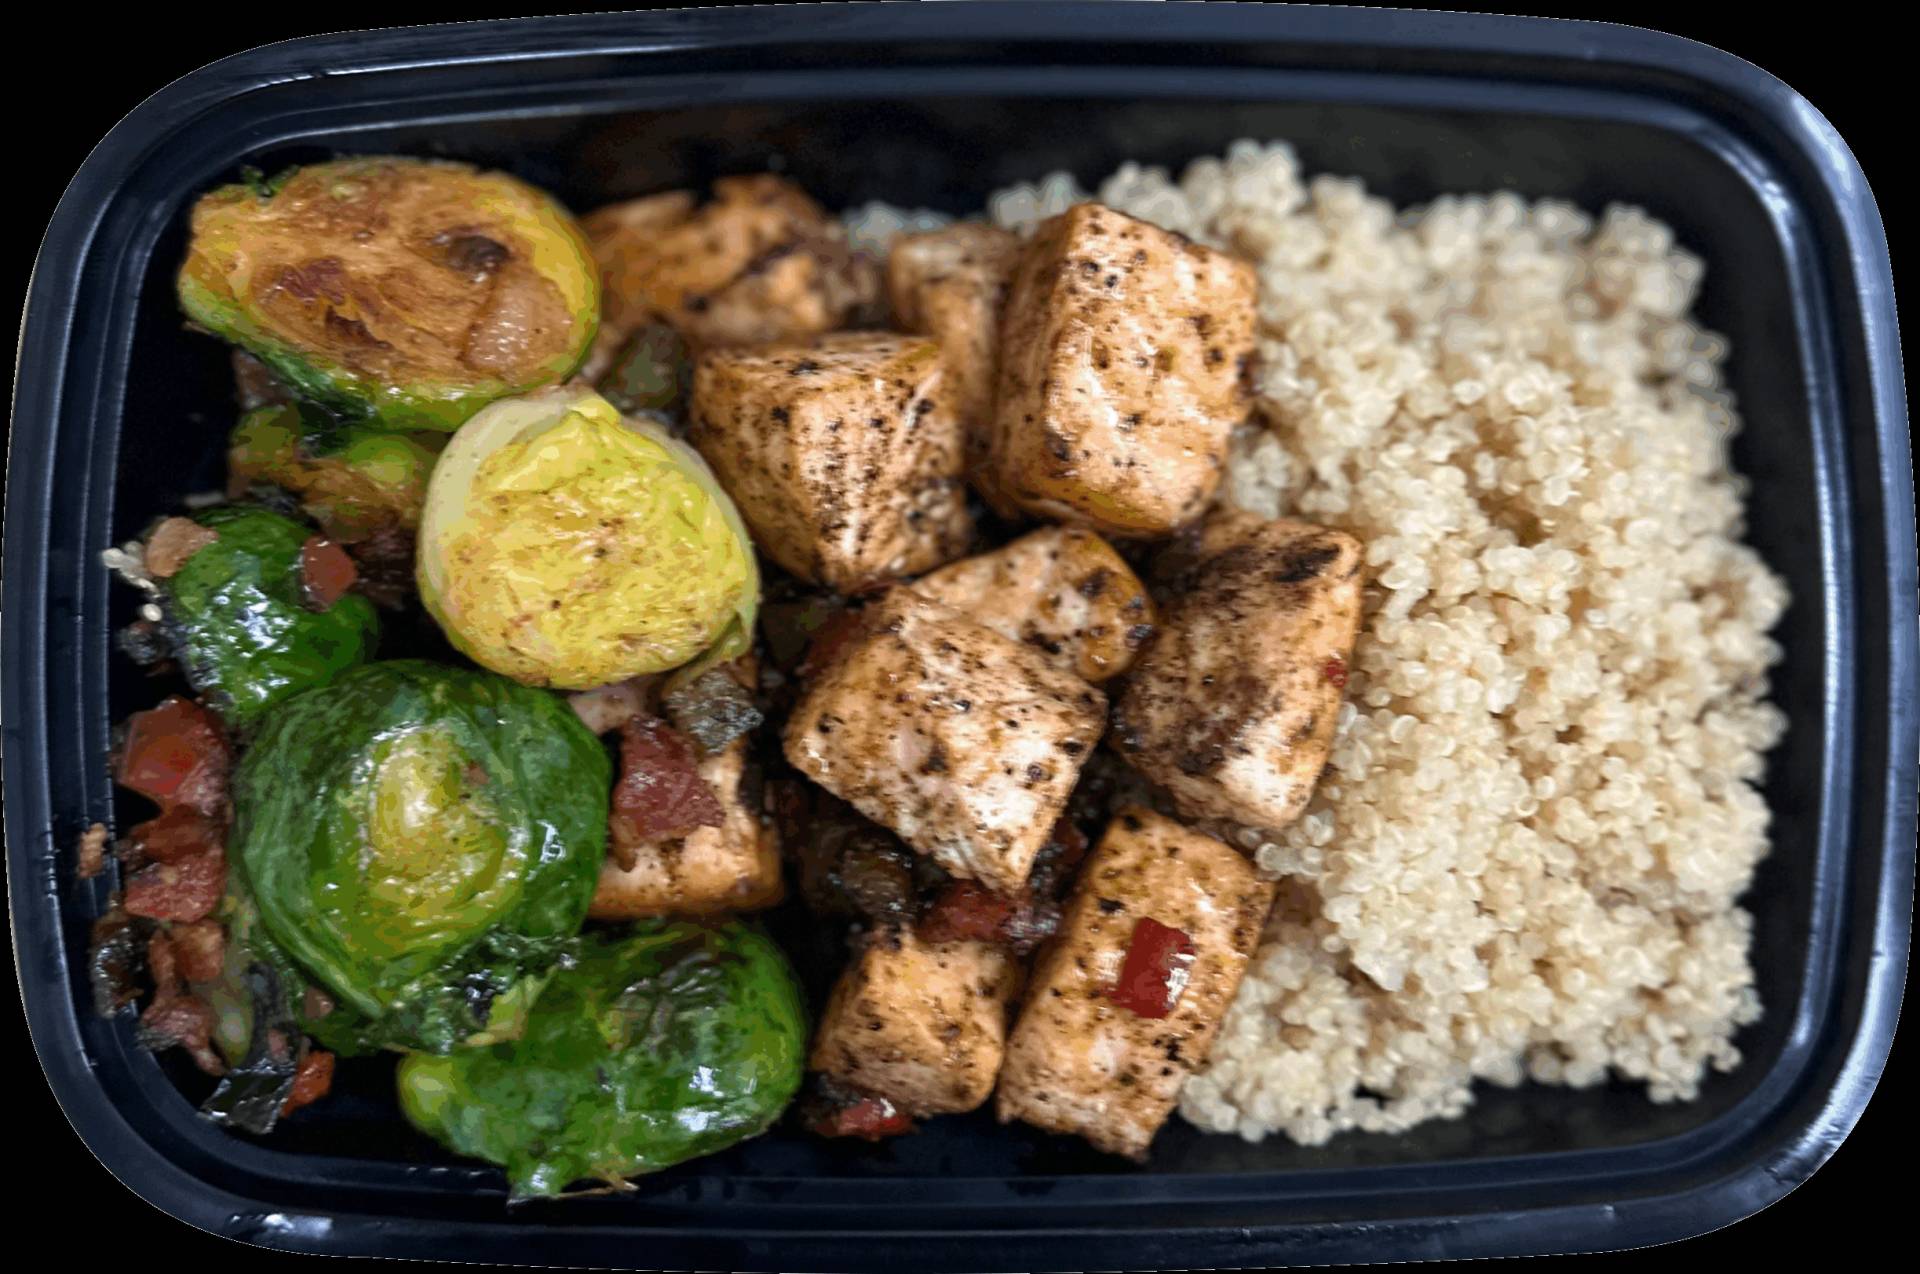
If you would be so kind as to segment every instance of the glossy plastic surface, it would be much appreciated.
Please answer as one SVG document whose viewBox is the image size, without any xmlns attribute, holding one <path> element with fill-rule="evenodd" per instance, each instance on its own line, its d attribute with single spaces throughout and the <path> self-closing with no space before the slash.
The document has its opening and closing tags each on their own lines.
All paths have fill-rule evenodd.
<svg viewBox="0 0 1920 1274">
<path fill-rule="evenodd" d="M 1915 714 L 1913 506 L 1906 417 L 1885 238 L 1870 192 L 1841 141 L 1804 100 L 1754 67 L 1699 45 L 1626 27 L 1311 7 L 956 4 L 758 7 L 398 30 L 297 41 L 227 59 L 170 86 L 117 126 L 75 179 L 47 236 L 28 304 L 9 461 L 4 599 L 6 836 L 17 956 L 41 1064 L 77 1130 L 126 1184 L 176 1216 L 231 1237 L 294 1250 L 607 1266 L 889 1268 L 908 1249 L 917 1268 L 1197 1267 L 1453 1257 L 1637 1246 L 1702 1232 L 1757 1210 L 1809 1176 L 1857 1120 L 1885 1061 L 1905 969 L 1913 875 Z M 108 641 L 134 603 L 96 567 L 98 551 L 220 478 L 220 440 L 231 425 L 225 352 L 183 329 L 168 288 L 193 194 L 234 173 L 345 152 L 444 153 L 509 168 L 583 209 L 602 200 L 778 164 L 831 207 L 877 198 L 962 212 L 995 187 L 1064 166 L 1088 183 L 1128 158 L 1177 165 L 1243 136 L 1291 140 L 1310 170 L 1356 174 L 1396 202 L 1489 188 L 1647 207 L 1708 263 L 1701 318 L 1733 341 L 1732 380 L 1747 424 L 1734 453 L 1754 487 L 1752 541 L 1793 587 L 1775 690 L 1793 725 L 1768 767 L 1775 845 L 1749 896 L 1765 1019 L 1738 1039 L 1747 1061 L 1689 1105 L 1654 1106 L 1635 1088 L 1485 1090 L 1463 1120 L 1311 1148 L 1204 1136 L 1175 1121 L 1143 1169 L 977 1115 L 874 1150 L 776 1134 L 642 1181 L 633 1194 L 504 1210 L 499 1174 L 446 1156 L 397 1119 L 387 1067 L 345 1068 L 339 1095 L 264 1141 L 236 1140 L 193 1117 L 194 1079 L 135 1049 L 129 1024 L 91 1016 L 80 957 L 107 884 L 73 880 L 71 844 L 88 822 L 114 818 L 105 761 L 111 722 L 152 697 Z"/>
</svg>

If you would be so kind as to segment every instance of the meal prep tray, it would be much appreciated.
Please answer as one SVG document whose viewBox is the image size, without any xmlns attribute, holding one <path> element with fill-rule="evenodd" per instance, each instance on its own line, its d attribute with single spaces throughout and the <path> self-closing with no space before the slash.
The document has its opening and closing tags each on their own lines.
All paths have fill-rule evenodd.
<svg viewBox="0 0 1920 1274">
<path fill-rule="evenodd" d="M 22 338 L 7 486 L 4 599 L 5 827 L 16 955 L 39 1059 L 74 1128 L 123 1183 L 172 1215 L 218 1234 L 290 1250 L 555 1264 L 756 1268 L 919 1268 L 1198 1267 L 1454 1257 L 1627 1247 L 1694 1235 L 1756 1211 L 1810 1176 L 1859 1118 L 1884 1063 L 1898 1008 L 1909 938 L 1915 819 L 1915 554 L 1908 434 L 1886 242 L 1871 194 L 1843 143 L 1807 102 L 1751 64 L 1678 38 L 1597 24 L 1317 8 L 958 3 L 765 7 L 404 29 L 294 41 L 226 59 L 171 85 L 124 120 L 90 157 L 60 204 L 37 265 Z M 1729 371 L 1746 422 L 1734 458 L 1753 485 L 1751 539 L 1793 588 L 1774 691 L 1792 722 L 1768 769 L 1775 844 L 1748 897 L 1765 1019 L 1737 1039 L 1747 1061 L 1690 1104 L 1654 1106 L 1639 1087 L 1483 1089 L 1468 1116 L 1396 1136 L 1348 1134 L 1320 1148 L 1202 1135 L 1176 1119 L 1142 1168 L 976 1114 L 879 1147 L 820 1143 L 784 1131 L 639 1182 L 633 1193 L 506 1209 L 498 1173 L 448 1156 L 403 1125 L 383 1065 L 346 1067 L 335 1097 L 261 1141 L 226 1134 L 195 1117 L 196 1078 L 136 1048 L 130 1022 L 92 1015 L 82 955 L 111 882 L 75 880 L 73 843 L 92 820 L 119 826 L 106 763 L 111 721 L 151 701 L 154 690 L 109 645 L 137 601 L 97 566 L 99 554 L 193 491 L 219 485 L 220 441 L 232 422 L 226 348 L 185 331 L 170 291 L 191 199 L 249 162 L 268 170 L 341 152 L 443 153 L 514 170 L 583 210 L 605 200 L 776 165 L 832 208 L 874 199 L 964 212 L 996 187 L 1065 167 L 1090 183 L 1129 157 L 1176 166 L 1243 136 L 1291 140 L 1309 170 L 1356 174 L 1397 203 L 1483 189 L 1644 206 L 1708 262 L 1700 318 L 1734 342 Z"/>
</svg>

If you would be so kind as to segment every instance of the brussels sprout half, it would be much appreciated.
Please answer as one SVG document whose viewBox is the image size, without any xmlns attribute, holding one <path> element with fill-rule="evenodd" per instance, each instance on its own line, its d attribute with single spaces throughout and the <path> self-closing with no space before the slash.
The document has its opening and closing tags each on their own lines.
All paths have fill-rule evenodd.
<svg viewBox="0 0 1920 1274">
<path fill-rule="evenodd" d="M 532 685 L 584 690 L 689 663 L 734 657 L 750 642 L 760 583 L 751 543 L 737 511 L 697 452 L 650 422 L 623 418 L 607 401 L 586 389 L 563 387 L 496 403 L 466 424 L 449 444 L 433 471 L 419 535 L 417 577 L 423 602 L 456 647 L 483 666 Z"/>
<path fill-rule="evenodd" d="M 574 966 L 558 971 L 534 1005 L 521 1039 L 482 1050 L 406 1058 L 398 1071 L 402 1109 L 416 1126 L 453 1149 L 504 1166 L 515 1198 L 554 1195 L 579 1180 L 620 1186 L 626 1178 L 714 1152 L 762 1132 L 777 1119 L 801 1083 L 807 1026 L 795 975 L 777 946 L 756 929 L 735 922 L 716 927 L 656 920 L 623 931 L 583 935 Z"/>
<path fill-rule="evenodd" d="M 398 434 L 355 425 L 336 425 L 294 405 L 267 406 L 244 415 L 229 441 L 228 471 L 239 483 L 258 482 L 279 486 L 300 498 L 302 510 L 316 521 L 331 538 L 344 543 L 357 543 L 390 528 L 414 529 L 418 525 L 429 475 L 446 436 L 439 434 Z"/>
<path fill-rule="evenodd" d="M 332 1013 L 308 1026 L 327 1046 L 350 1052 L 379 1047 L 441 1051 L 511 1035 L 545 975 L 583 921 L 604 854 L 612 767 L 605 751 L 561 699 L 488 674 L 418 661 L 368 664 L 283 705 L 267 719 L 234 775 L 235 821 L 230 850 L 269 937 L 338 1001 Z"/>
<path fill-rule="evenodd" d="M 376 157 L 343 159 L 292 170 L 269 183 L 249 182 L 222 187 L 204 196 L 193 209 L 189 252 L 176 282 L 180 305 L 193 320 L 265 361 L 301 399 L 324 405 L 342 417 L 398 430 L 453 430 L 489 401 L 564 379 L 586 356 L 598 322 L 599 280 L 588 246 L 573 218 L 546 194 L 510 176 L 449 162 Z"/>
<path fill-rule="evenodd" d="M 188 680 L 234 727 L 249 728 L 269 706 L 316 686 L 372 656 L 380 629 L 375 608 L 363 597 L 349 593 L 317 612 L 309 606 L 303 586 L 302 549 L 313 533 L 306 525 L 263 508 L 239 505 L 206 509 L 191 518 L 217 537 L 188 556 L 160 585 L 168 626 Z"/>
</svg>

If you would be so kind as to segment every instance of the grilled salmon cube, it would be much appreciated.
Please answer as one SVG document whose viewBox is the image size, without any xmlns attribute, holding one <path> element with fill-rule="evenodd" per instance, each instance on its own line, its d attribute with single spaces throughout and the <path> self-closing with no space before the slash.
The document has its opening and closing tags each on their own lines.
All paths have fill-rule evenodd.
<svg viewBox="0 0 1920 1274">
<path fill-rule="evenodd" d="M 593 919 L 617 920 L 666 915 L 701 915 L 759 910 L 777 904 L 783 896 L 784 887 L 778 837 L 770 822 L 748 801 L 745 778 L 748 740 L 743 737 L 697 762 L 695 770 L 719 799 L 723 814 L 720 826 L 699 826 L 684 834 L 613 846 L 602 868 L 588 912 Z"/>
<path fill-rule="evenodd" d="M 948 405 L 938 348 L 923 338 L 884 333 L 846 333 L 808 344 L 708 350 L 696 364 L 690 437 L 736 504 L 763 553 L 795 576 L 844 592 L 856 592 L 886 580 L 931 569 L 964 553 L 972 532 L 963 473 L 963 446 L 959 424 Z"/>
<path fill-rule="evenodd" d="M 836 983 L 819 1023 L 811 1051 L 810 1068 L 870 1095 L 886 1098 L 907 1115 L 916 1117 L 969 1111 L 983 1104 L 991 1093 L 1003 1058 L 1008 1006 L 1019 985 L 1019 966 L 1002 947 L 982 941 L 927 944 L 907 930 L 884 930 L 875 934 Z"/>
<path fill-rule="evenodd" d="M 931 336 L 940 347 L 953 406 L 966 434 L 968 474 L 991 502 L 999 503 L 991 486 L 988 459 L 1000 334 L 1000 316 L 1020 241 L 1013 233 L 987 224 L 969 222 L 895 239 L 888 256 L 886 282 L 894 322 L 904 330 Z"/>
<path fill-rule="evenodd" d="M 716 180 L 711 201 L 701 206 L 690 192 L 674 191 L 603 207 L 581 221 L 602 274 L 604 345 L 618 346 L 620 337 L 646 321 L 666 321 L 694 346 L 751 344 L 805 339 L 836 328 L 878 296 L 878 270 L 849 250 L 842 227 L 794 184 L 765 174 Z"/>
<path fill-rule="evenodd" d="M 1251 408 L 1246 369 L 1254 351 L 1255 277 L 1249 264 L 1098 204 L 1081 204 L 1043 223 L 1026 245 L 1015 269 L 1004 308 L 991 454 L 995 481 L 1007 497 L 1030 512 L 1055 520 L 1080 523 L 1115 537 L 1160 537 L 1200 516 L 1223 476 L 1229 436 Z"/>
<path fill-rule="evenodd" d="M 1158 635 L 1137 662 L 1115 712 L 1112 745 L 1135 769 L 1164 788 L 1184 815 L 1275 830 L 1297 818 L 1312 793 L 1330 749 L 1361 615 L 1362 547 L 1348 534 L 1309 523 L 1232 513 L 1216 516 L 1201 529 L 1179 596 L 1165 607 Z"/>
<path fill-rule="evenodd" d="M 896 589 L 862 613 L 860 629 L 841 641 L 830 663 L 810 676 L 784 730 L 784 752 L 794 767 L 957 877 L 978 880 L 996 893 L 1018 893 L 1105 726 L 1105 696 L 1035 651 L 907 589 Z"/>
<path fill-rule="evenodd" d="M 1124 673 L 1154 630 L 1155 610 L 1144 586 L 1122 557 L 1101 536 L 1081 528 L 1049 527 L 1029 534 L 995 551 L 957 561 L 916 581 L 912 588 L 965 614 L 969 619 L 1044 653 L 1058 665 L 1093 683 Z"/>
<path fill-rule="evenodd" d="M 1079 872 L 1056 938 L 1040 955 L 1008 1042 L 995 1107 L 1002 1123 L 1017 1119 L 1052 1132 L 1079 1135 L 1103 1151 L 1140 1158 L 1173 1109 L 1182 1083 L 1202 1065 L 1260 936 L 1275 891 L 1249 861 L 1226 845 L 1141 807 L 1119 812 Z"/>
</svg>

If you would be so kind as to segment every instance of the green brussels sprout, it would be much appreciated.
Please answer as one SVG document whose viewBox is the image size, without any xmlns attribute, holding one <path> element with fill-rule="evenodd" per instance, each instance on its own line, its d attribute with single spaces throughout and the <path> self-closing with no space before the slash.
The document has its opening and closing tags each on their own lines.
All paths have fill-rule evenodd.
<svg viewBox="0 0 1920 1274">
<path fill-rule="evenodd" d="M 416 577 L 424 604 L 457 648 L 485 667 L 532 685 L 583 690 L 677 667 L 704 655 L 707 661 L 737 656 L 750 640 L 760 584 L 751 543 L 737 511 L 697 452 L 652 422 L 623 418 L 606 400 L 585 389 L 562 387 L 496 403 L 461 428 L 433 470 L 419 534 Z"/>
<path fill-rule="evenodd" d="M 239 505 L 204 509 L 189 520 L 213 535 L 158 581 L 170 633 L 188 681 L 236 728 L 249 728 L 268 707 L 328 680 L 371 657 L 380 626 L 373 604 L 357 594 L 340 595 L 318 610 L 308 583 L 305 547 L 314 532 L 302 523 L 262 508 Z"/>
<path fill-rule="evenodd" d="M 583 935 L 574 966 L 556 973 L 534 1006 L 521 1039 L 482 1050 L 406 1058 L 398 1070 L 402 1109 L 416 1126 L 456 1151 L 504 1166 L 515 1198 L 555 1195 L 574 1182 L 590 1180 L 619 1187 L 628 1178 L 711 1153 L 767 1130 L 794 1096 L 802 1079 L 807 1027 L 798 986 L 781 950 L 757 929 L 735 922 L 713 928 L 689 922 L 653 921 L 623 931 Z"/>
<path fill-rule="evenodd" d="M 300 397 L 352 419 L 398 430 L 453 430 L 490 401 L 564 379 L 586 356 L 598 322 L 599 280 L 589 247 L 573 218 L 546 194 L 510 176 L 451 162 L 375 157 L 343 159 L 291 170 L 270 182 L 252 180 L 210 191 L 193 208 L 189 252 L 177 280 L 178 299 L 192 320 L 259 357 Z"/>
<path fill-rule="evenodd" d="M 259 482 L 279 486 L 300 498 L 302 510 L 316 521 L 328 536 L 343 543 L 357 543 L 391 528 L 417 528 L 429 476 L 446 436 L 441 434 L 399 434 L 320 419 L 292 404 L 265 406 L 243 416 L 229 442 L 228 469 L 238 484 Z"/>
<path fill-rule="evenodd" d="M 490 1042 L 516 1032 L 540 984 L 584 919 L 604 856 L 611 777 L 608 754 L 562 699 L 480 672 L 419 661 L 387 661 L 352 670 L 321 689 L 293 698 L 270 714 L 234 774 L 231 857 L 257 907 L 265 933 L 337 1002 L 307 1028 L 328 1047 L 349 1053 L 381 1047 L 435 1051 Z"/>
</svg>

